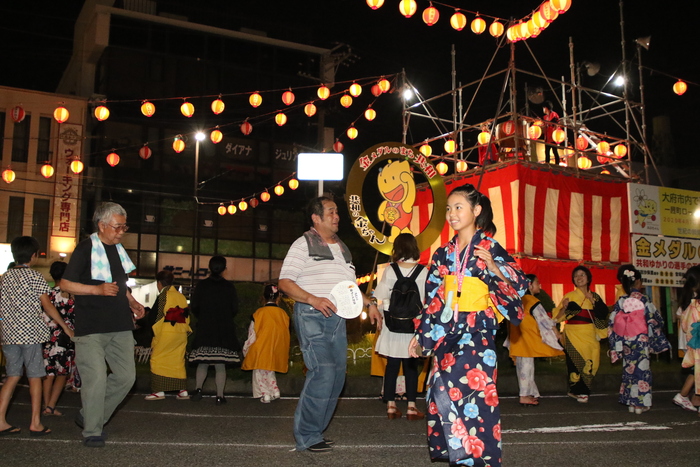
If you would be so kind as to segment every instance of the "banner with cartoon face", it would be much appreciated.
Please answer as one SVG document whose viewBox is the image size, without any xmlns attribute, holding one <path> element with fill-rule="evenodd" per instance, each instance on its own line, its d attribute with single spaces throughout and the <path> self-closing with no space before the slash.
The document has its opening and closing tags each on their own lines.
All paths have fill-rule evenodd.
<svg viewBox="0 0 700 467">
<path fill-rule="evenodd" d="M 647 185 L 639 184 L 628 184 L 630 208 L 629 213 L 632 233 L 663 235 L 667 236 L 700 239 L 700 192 Z"/>
</svg>

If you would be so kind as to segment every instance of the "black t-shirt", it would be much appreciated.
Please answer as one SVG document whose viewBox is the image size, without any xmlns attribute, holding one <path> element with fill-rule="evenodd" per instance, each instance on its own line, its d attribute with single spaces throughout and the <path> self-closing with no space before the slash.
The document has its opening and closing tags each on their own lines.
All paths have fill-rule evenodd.
<svg viewBox="0 0 700 467">
<path fill-rule="evenodd" d="M 127 290 L 126 285 L 128 277 L 123 268 L 115 245 L 107 245 L 103 243 L 110 265 L 112 281 L 117 283 L 119 288 L 117 296 L 85 295 L 75 295 L 75 336 L 81 336 L 90 334 L 129 331 L 134 329 L 132 315 L 126 294 Z M 89 238 L 78 244 L 72 255 L 63 277 L 69 281 L 89 285 L 99 285 L 105 282 L 91 279 L 91 254 L 92 244 Z"/>
</svg>

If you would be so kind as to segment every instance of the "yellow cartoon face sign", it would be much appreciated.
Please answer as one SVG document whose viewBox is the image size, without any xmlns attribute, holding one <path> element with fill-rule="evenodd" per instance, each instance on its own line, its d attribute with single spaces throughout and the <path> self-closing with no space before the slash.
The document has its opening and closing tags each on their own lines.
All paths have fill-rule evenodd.
<svg viewBox="0 0 700 467">
<path fill-rule="evenodd" d="M 446 192 L 442 177 L 437 172 L 428 159 L 415 148 L 401 143 L 387 142 L 371 147 L 361 154 L 351 169 L 347 184 L 347 203 L 354 227 L 367 243 L 384 254 L 391 254 L 394 239 L 399 233 L 406 232 L 412 233 L 416 237 L 420 251 L 428 249 L 440 234 L 444 223 L 444 216 L 433 215 L 425 228 L 419 232 L 415 232 L 410 228 L 416 196 L 416 183 L 412 172 L 420 172 L 426 179 L 432 191 L 433 197 L 433 213 L 444 213 L 446 209 Z M 363 192 L 364 183 L 370 173 L 377 173 L 375 185 L 381 200 L 376 212 L 377 219 L 383 224 L 378 230 L 366 214 Z M 391 226 L 391 233 L 384 236 L 383 229 L 384 225 Z"/>
<path fill-rule="evenodd" d="M 645 228 L 647 220 L 656 221 L 657 203 L 652 199 L 647 197 L 643 189 L 638 189 L 634 197 L 637 207 L 634 212 L 635 216 L 636 216 L 635 223 L 640 225 Z"/>
</svg>

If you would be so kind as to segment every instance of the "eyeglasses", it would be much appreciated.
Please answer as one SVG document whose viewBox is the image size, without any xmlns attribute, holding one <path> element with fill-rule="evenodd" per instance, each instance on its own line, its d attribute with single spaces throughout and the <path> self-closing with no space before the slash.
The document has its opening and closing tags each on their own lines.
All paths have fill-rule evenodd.
<svg viewBox="0 0 700 467">
<path fill-rule="evenodd" d="M 117 225 L 105 224 L 111 227 L 117 232 L 126 232 L 129 230 L 129 226 L 125 224 L 119 224 Z"/>
</svg>

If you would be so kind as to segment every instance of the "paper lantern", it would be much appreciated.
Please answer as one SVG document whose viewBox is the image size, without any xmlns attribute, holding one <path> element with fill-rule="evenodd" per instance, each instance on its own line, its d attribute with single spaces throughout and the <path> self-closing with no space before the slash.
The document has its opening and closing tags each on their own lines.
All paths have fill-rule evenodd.
<svg viewBox="0 0 700 467">
<path fill-rule="evenodd" d="M 618 159 L 620 159 L 624 158 L 627 154 L 628 150 L 627 151 L 627 146 L 623 144 L 620 144 L 616 145 L 613 151 L 613 152 Z"/>
<path fill-rule="evenodd" d="M 424 144 L 420 146 L 419 151 L 426 157 L 430 157 L 432 154 L 432 148 L 429 143 L 424 143 Z"/>
<path fill-rule="evenodd" d="M 519 32 L 517 26 L 511 26 L 506 30 L 506 35 L 507 39 L 511 42 L 515 42 L 519 40 Z"/>
<path fill-rule="evenodd" d="M 254 92 L 249 98 L 249 102 L 252 107 L 255 108 L 259 107 L 262 103 L 262 97 L 258 92 Z"/>
<path fill-rule="evenodd" d="M 144 101 L 141 106 L 141 111 L 143 115 L 147 117 L 151 117 L 155 112 L 155 105 L 152 103 L 148 101 Z"/>
<path fill-rule="evenodd" d="M 269 201 L 270 197 L 270 195 L 268 191 L 267 191 L 260 193 L 260 197 L 261 201 L 265 202 Z"/>
<path fill-rule="evenodd" d="M 95 108 L 94 111 L 95 118 L 99 121 L 103 121 L 107 119 L 110 115 L 110 111 L 109 110 L 106 106 L 100 105 Z"/>
<path fill-rule="evenodd" d="M 417 7 L 415 0 L 400 0 L 399 5 L 399 11 L 404 17 L 409 18 L 415 14 Z"/>
<path fill-rule="evenodd" d="M 225 104 L 220 98 L 213 101 L 212 101 L 211 105 L 211 109 L 213 113 L 217 115 L 222 113 L 225 108 Z"/>
<path fill-rule="evenodd" d="M 62 123 L 66 122 L 69 118 L 70 115 L 68 110 L 64 107 L 60 106 L 55 109 L 54 113 L 54 117 L 57 122 Z"/>
<path fill-rule="evenodd" d="M 231 204 L 227 207 L 227 211 L 230 215 L 234 215 L 236 213 L 237 209 L 235 205 Z"/>
<path fill-rule="evenodd" d="M 549 3 L 553 10 L 558 12 L 558 14 L 563 14 L 567 11 L 568 11 L 571 6 L 572 1 L 570 0 L 549 0 Z"/>
<path fill-rule="evenodd" d="M 15 172 L 10 168 L 6 168 L 2 173 L 2 178 L 5 182 L 9 184 L 13 182 L 15 180 L 16 176 Z"/>
<path fill-rule="evenodd" d="M 108 154 L 106 158 L 107 163 L 112 167 L 117 166 L 120 161 L 120 156 L 114 152 L 113 152 L 109 154 Z"/>
<path fill-rule="evenodd" d="M 12 119 L 15 123 L 19 123 L 23 121 L 26 115 L 26 113 L 23 108 L 24 107 L 18 106 L 16 106 L 11 109 L 10 114 Z"/>
<path fill-rule="evenodd" d="M 527 22 L 521 22 L 516 26 L 519 28 L 520 34 L 521 39 L 524 40 L 530 37 L 530 35 L 531 35 L 529 31 Z"/>
<path fill-rule="evenodd" d="M 678 80 L 673 86 L 673 90 L 678 96 L 682 95 L 686 92 L 687 88 L 687 84 L 683 81 L 682 80 Z"/>
<path fill-rule="evenodd" d="M 152 155 L 152 150 L 148 147 L 147 143 L 146 145 L 139 149 L 139 156 L 144 160 L 145 160 L 149 159 Z"/>
<path fill-rule="evenodd" d="M 536 27 L 541 31 L 543 31 L 548 25 L 548 23 L 543 17 L 539 10 L 533 14 L 532 19 L 533 22 Z"/>
<path fill-rule="evenodd" d="M 338 140 L 337 139 L 333 145 L 333 149 L 336 153 L 340 153 L 343 151 L 344 147 L 343 143 Z"/>
<path fill-rule="evenodd" d="M 295 97 L 294 93 L 290 90 L 286 91 L 282 94 L 282 101 L 285 105 L 289 106 L 290 105 L 294 102 L 295 98 Z"/>
<path fill-rule="evenodd" d="M 341 97 L 340 102 L 343 107 L 348 108 L 352 105 L 353 99 L 350 95 L 349 95 L 346 94 Z"/>
<path fill-rule="evenodd" d="M 358 97 L 362 92 L 362 86 L 356 83 L 356 82 L 352 82 L 354 83 L 349 87 L 349 91 L 350 95 L 354 97 Z"/>
<path fill-rule="evenodd" d="M 299 186 L 299 182 L 297 179 L 293 178 L 289 180 L 288 185 L 291 190 L 296 190 Z"/>
<path fill-rule="evenodd" d="M 371 94 L 375 97 L 377 97 L 382 94 L 382 91 L 378 84 L 374 84 L 376 85 L 371 86 Z"/>
<path fill-rule="evenodd" d="M 48 179 L 48 178 L 52 177 L 55 171 L 53 167 L 50 163 L 47 162 L 41 167 L 40 172 L 43 177 Z"/>
<path fill-rule="evenodd" d="M 357 137 L 359 132 L 358 131 L 354 126 L 351 126 L 347 131 L 346 133 L 349 139 L 353 140 Z"/>
<path fill-rule="evenodd" d="M 287 116 L 283 113 L 277 113 L 275 117 L 275 121 L 278 126 L 282 126 L 286 124 L 287 120 Z"/>
<path fill-rule="evenodd" d="M 610 151 L 610 147 L 609 143 L 605 141 L 601 141 L 597 146 L 597 150 L 598 154 L 603 155 L 607 155 Z"/>
<path fill-rule="evenodd" d="M 456 148 L 456 144 L 454 140 L 450 139 L 449 139 L 445 141 L 444 145 L 444 149 L 446 153 L 450 154 L 454 153 Z"/>
<path fill-rule="evenodd" d="M 223 134 L 218 128 L 214 130 L 210 133 L 210 137 L 211 141 L 215 144 L 217 144 L 222 141 L 223 135 Z"/>
<path fill-rule="evenodd" d="M 278 184 L 279 185 L 276 185 L 274 189 L 274 193 L 278 196 L 281 196 L 284 192 L 284 187 Z"/>
<path fill-rule="evenodd" d="M 505 136 L 512 136 L 515 132 L 515 124 L 512 120 L 508 120 L 502 124 L 501 128 Z"/>
<path fill-rule="evenodd" d="M 610 172 L 606 169 L 605 169 L 601 171 L 600 174 L 609 175 L 610 175 Z"/>
<path fill-rule="evenodd" d="M 489 33 L 494 37 L 499 37 L 503 34 L 504 30 L 504 28 L 503 24 L 497 21 L 495 21 L 490 25 L 489 29 Z"/>
<path fill-rule="evenodd" d="M 82 172 L 84 168 L 84 164 L 78 159 L 71 161 L 70 167 L 71 171 L 76 174 L 78 174 Z"/>
<path fill-rule="evenodd" d="M 547 0 L 540 5 L 539 11 L 543 18 L 549 23 L 555 20 L 558 16 L 558 12 L 552 8 L 551 4 Z"/>
<path fill-rule="evenodd" d="M 579 151 L 583 151 L 587 149 L 589 144 L 587 140 L 584 136 L 580 135 L 576 138 L 576 147 Z"/>
<path fill-rule="evenodd" d="M 181 137 L 177 136 L 178 137 L 175 137 L 172 145 L 173 149 L 176 153 L 181 153 L 185 148 L 185 144 Z"/>
<path fill-rule="evenodd" d="M 317 110 L 316 106 L 312 103 L 309 103 L 305 105 L 304 109 L 304 113 L 309 117 L 311 117 L 316 114 Z"/>
<path fill-rule="evenodd" d="M 379 8 L 384 4 L 384 0 L 366 0 L 367 5 L 372 9 L 375 10 Z"/>
<path fill-rule="evenodd" d="M 259 200 L 257 198 L 253 197 L 254 198 L 251 198 L 249 203 L 252 208 L 256 208 L 259 204 Z"/>
<path fill-rule="evenodd" d="M 391 84 L 387 79 L 383 78 L 381 78 L 378 82 L 377 84 L 382 92 L 383 93 L 387 93 L 391 88 Z"/>
<path fill-rule="evenodd" d="M 540 30 L 535 24 L 531 17 L 527 22 L 527 26 L 528 34 L 533 38 L 538 36 L 540 32 Z"/>
<path fill-rule="evenodd" d="M 244 121 L 240 126 L 240 128 L 241 132 L 245 135 L 250 135 L 253 129 L 252 125 L 247 121 Z"/>
<path fill-rule="evenodd" d="M 248 206 L 248 204 L 245 200 L 241 200 L 238 205 L 238 208 L 242 211 L 243 211 L 247 210 Z"/>
<path fill-rule="evenodd" d="M 181 105 L 180 110 L 181 112 L 184 116 L 189 118 L 193 116 L 195 110 L 193 104 L 190 103 L 186 101 Z"/>
<path fill-rule="evenodd" d="M 599 156 L 596 156 L 597 161 L 601 164 L 606 164 L 612 161 L 610 157 L 598 155 Z"/>
<path fill-rule="evenodd" d="M 330 89 L 324 85 L 321 85 L 317 91 L 317 93 L 318 97 L 322 100 L 326 100 L 330 95 Z"/>
<path fill-rule="evenodd" d="M 577 162 L 578 168 L 583 169 L 585 170 L 590 168 L 592 166 L 592 162 L 589 158 L 585 156 L 580 156 L 582 157 L 579 157 Z"/>
<path fill-rule="evenodd" d="M 536 140 L 540 138 L 542 134 L 542 130 L 541 127 L 533 125 L 528 128 L 528 137 L 532 140 Z"/>
<path fill-rule="evenodd" d="M 480 34 L 484 32 L 486 27 L 486 23 L 481 17 L 477 16 L 472 22 L 471 24 L 471 28 L 472 32 L 476 34 Z"/>
<path fill-rule="evenodd" d="M 370 107 L 371 108 L 366 109 L 366 110 L 364 113 L 366 120 L 371 121 L 375 119 L 376 117 L 376 111 Z"/>
<path fill-rule="evenodd" d="M 457 172 L 462 173 L 468 170 L 468 166 L 467 162 L 463 160 L 459 160 L 456 164 L 456 170 Z"/>
<path fill-rule="evenodd" d="M 430 6 L 424 10 L 422 14 L 422 18 L 425 24 L 429 26 L 436 24 L 439 19 L 439 12 L 430 2 Z"/>
<path fill-rule="evenodd" d="M 453 29 L 460 31 L 465 27 L 467 23 L 467 19 L 465 15 L 458 10 L 455 10 L 455 13 L 451 16 L 450 20 L 450 24 Z"/>
<path fill-rule="evenodd" d="M 444 175 L 448 170 L 448 166 L 443 160 L 436 165 L 436 169 L 437 171 L 440 175 Z"/>
<path fill-rule="evenodd" d="M 477 142 L 481 145 L 485 145 L 489 143 L 491 138 L 491 135 L 489 131 L 484 131 L 480 132 L 477 138 Z"/>
<path fill-rule="evenodd" d="M 561 128 L 557 128 L 553 131 L 552 135 L 552 139 L 557 143 L 562 143 L 566 138 L 566 131 Z"/>
<path fill-rule="evenodd" d="M 218 214 L 221 216 L 225 215 L 227 213 L 227 209 L 226 208 L 222 203 L 217 209 Z"/>
</svg>

